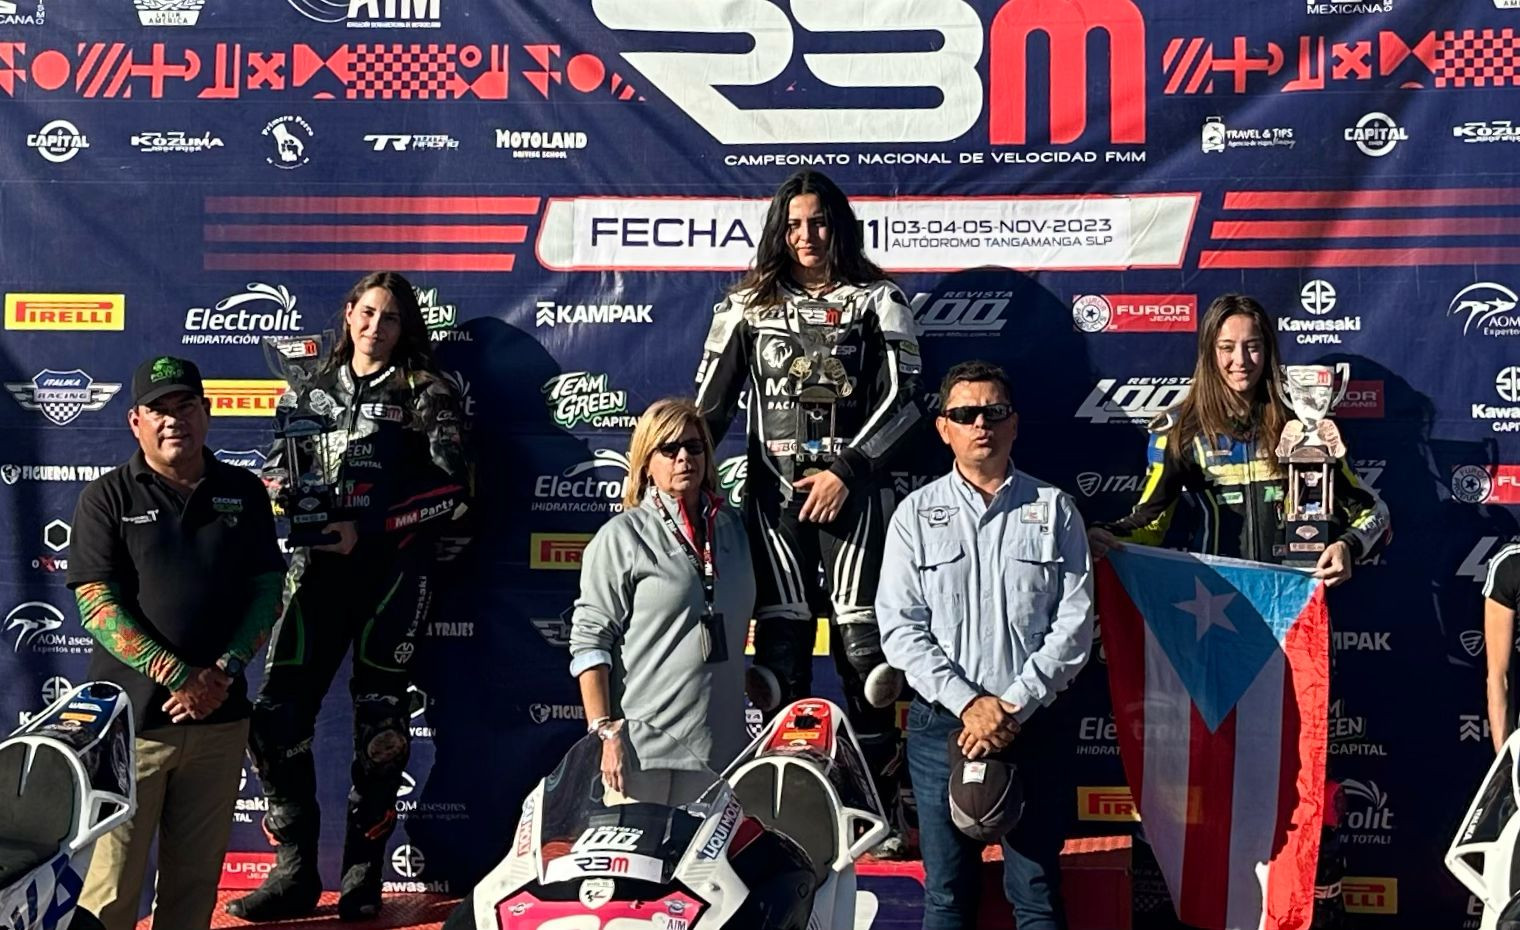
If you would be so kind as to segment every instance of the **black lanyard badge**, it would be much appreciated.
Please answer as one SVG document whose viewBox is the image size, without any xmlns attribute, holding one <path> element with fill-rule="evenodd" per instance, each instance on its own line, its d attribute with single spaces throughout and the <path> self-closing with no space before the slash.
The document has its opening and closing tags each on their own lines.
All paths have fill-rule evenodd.
<svg viewBox="0 0 1520 930">
<path fill-rule="evenodd" d="M 726 662 L 729 657 L 723 615 L 714 611 L 715 587 L 715 567 L 713 551 L 713 539 L 715 532 L 714 510 L 709 510 L 703 549 L 699 554 L 668 511 L 662 499 L 656 494 L 654 500 L 658 514 L 665 526 L 676 539 L 680 548 L 702 583 L 704 598 L 704 610 L 699 620 L 699 638 L 704 662 L 710 664 Z"/>
</svg>

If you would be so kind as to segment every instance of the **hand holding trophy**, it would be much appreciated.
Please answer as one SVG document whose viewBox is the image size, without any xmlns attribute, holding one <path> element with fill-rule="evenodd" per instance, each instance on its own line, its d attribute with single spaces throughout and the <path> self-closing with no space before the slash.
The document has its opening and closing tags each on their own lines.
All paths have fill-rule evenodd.
<svg viewBox="0 0 1520 930">
<path fill-rule="evenodd" d="M 346 518 L 339 512 L 337 486 L 344 444 L 336 416 L 336 402 L 327 392 L 315 386 L 316 377 L 334 337 L 330 331 L 315 335 L 265 336 L 262 342 L 270 369 L 285 380 L 290 388 L 281 396 L 275 412 L 275 432 L 285 466 L 283 480 L 273 489 L 274 499 L 290 522 L 289 547 L 318 546 L 338 541 L 336 534 L 325 532 L 323 527 Z"/>
</svg>

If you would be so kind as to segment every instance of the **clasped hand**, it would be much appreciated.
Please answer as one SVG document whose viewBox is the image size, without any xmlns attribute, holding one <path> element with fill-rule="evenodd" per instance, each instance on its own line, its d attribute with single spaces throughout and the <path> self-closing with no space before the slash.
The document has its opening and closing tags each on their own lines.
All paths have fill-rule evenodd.
<svg viewBox="0 0 1520 930">
<path fill-rule="evenodd" d="M 1007 749 L 1019 732 L 1020 726 L 1015 716 L 1020 707 L 990 695 L 982 695 L 972 700 L 960 714 L 963 726 L 957 743 L 968 761 Z"/>
</svg>

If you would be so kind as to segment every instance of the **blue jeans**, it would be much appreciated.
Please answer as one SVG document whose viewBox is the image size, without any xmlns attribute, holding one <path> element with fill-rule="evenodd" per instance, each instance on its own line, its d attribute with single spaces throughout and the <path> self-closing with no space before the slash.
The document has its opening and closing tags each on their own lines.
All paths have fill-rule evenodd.
<svg viewBox="0 0 1520 930">
<path fill-rule="evenodd" d="M 906 754 L 918 811 L 921 850 L 925 872 L 924 930 L 971 930 L 975 928 L 981 888 L 981 858 L 983 844 L 962 834 L 951 821 L 948 800 L 950 769 L 947 748 L 950 733 L 962 724 L 952 712 L 915 697 L 908 714 Z M 1060 890 L 1059 856 L 1064 843 L 1069 793 L 1060 789 L 1058 777 L 1070 755 L 1059 753 L 1059 722 L 1048 720 L 1049 708 L 1037 711 L 1013 742 L 1013 754 L 1024 786 L 1025 804 L 1022 820 L 1002 843 L 1004 893 L 1013 910 L 1018 930 L 1067 930 Z"/>
</svg>

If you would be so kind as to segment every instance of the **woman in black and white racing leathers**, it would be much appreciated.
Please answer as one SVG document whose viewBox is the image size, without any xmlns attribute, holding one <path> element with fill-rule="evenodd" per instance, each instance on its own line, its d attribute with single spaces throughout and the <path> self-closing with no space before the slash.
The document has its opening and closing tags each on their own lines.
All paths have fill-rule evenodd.
<svg viewBox="0 0 1520 930">
<path fill-rule="evenodd" d="M 322 887 L 316 863 L 319 822 L 312 740 L 317 713 L 342 657 L 353 646 L 354 749 L 338 914 L 346 920 L 373 917 L 381 903 L 381 858 L 395 823 L 395 798 L 409 753 L 408 704 L 409 668 L 435 597 L 438 538 L 460 535 L 455 527 L 469 505 L 470 475 L 462 439 L 459 401 L 452 385 L 435 371 L 428 334 L 412 287 L 401 274 L 369 274 L 355 285 L 346 299 L 342 335 L 310 388 L 330 397 L 340 429 L 316 438 L 338 454 L 337 473 L 320 475 L 335 485 L 339 507 L 352 517 L 326 527 L 337 539 L 331 544 L 296 549 L 287 581 L 288 601 L 269 645 L 265 679 L 254 704 L 249 747 L 269 805 L 263 829 L 276 846 L 277 863 L 258 890 L 227 905 L 228 912 L 248 920 L 290 919 L 314 910 Z M 321 467 L 317 462 L 288 462 L 276 455 L 265 465 L 266 480 L 276 483 Z"/>
<path fill-rule="evenodd" d="M 755 662 L 749 680 L 752 700 L 766 708 L 812 694 L 813 604 L 821 604 L 820 567 L 831 608 L 833 657 L 842 681 L 848 713 L 874 771 L 883 772 L 896 748 L 896 729 L 891 706 L 902 686 L 901 674 L 884 663 L 873 605 L 892 491 L 879 483 L 885 466 L 920 417 L 920 360 L 913 314 L 904 293 L 865 255 L 857 220 L 843 192 L 822 173 L 803 170 L 786 179 L 772 199 L 752 268 L 716 307 L 697 373 L 697 402 L 716 441 L 726 432 L 746 384 L 750 389 L 746 420 L 748 472 L 744 512 L 754 554 L 757 591 Z M 803 389 L 822 384 L 834 400 L 804 403 Z"/>
</svg>

